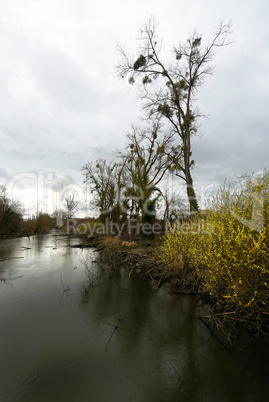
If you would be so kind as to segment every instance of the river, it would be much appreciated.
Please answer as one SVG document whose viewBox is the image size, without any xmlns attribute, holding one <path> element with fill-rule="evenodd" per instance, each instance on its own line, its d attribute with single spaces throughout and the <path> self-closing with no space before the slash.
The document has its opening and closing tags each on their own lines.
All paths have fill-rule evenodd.
<svg viewBox="0 0 269 402">
<path fill-rule="evenodd" d="M 196 298 L 189 296 L 175 296 L 162 289 L 157 291 L 152 282 L 135 277 L 129 278 L 128 272 L 122 267 L 120 276 L 112 276 L 102 270 L 97 264 L 97 250 L 71 248 L 69 243 L 76 244 L 78 240 L 52 234 L 48 235 L 2 240 L 0 244 L 0 343 L 0 402 L 14 401 L 37 402 L 43 401 L 116 402 L 127 401 L 148 402 L 169 401 L 226 402 L 241 401 L 248 402 L 269 400 L 269 348 L 257 345 L 241 352 L 228 349 L 221 345 L 196 316 Z M 89 270 L 91 278 L 85 269 L 85 265 Z"/>
</svg>

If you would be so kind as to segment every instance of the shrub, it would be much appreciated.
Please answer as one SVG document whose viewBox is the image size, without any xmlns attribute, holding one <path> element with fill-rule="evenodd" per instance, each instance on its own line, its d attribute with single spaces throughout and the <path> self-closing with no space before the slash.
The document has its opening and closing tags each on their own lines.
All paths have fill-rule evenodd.
<svg viewBox="0 0 269 402">
<path fill-rule="evenodd" d="M 208 294 L 212 300 L 223 306 L 229 311 L 233 311 L 238 320 L 254 324 L 256 328 L 261 329 L 269 314 L 269 226 L 268 222 L 269 210 L 269 174 L 265 171 L 261 177 L 250 177 L 243 182 L 235 189 L 230 186 L 224 185 L 208 203 L 206 212 L 170 227 L 161 247 L 160 260 L 164 265 L 166 270 L 173 270 L 179 274 L 186 272 L 186 266 L 190 269 L 196 269 L 199 280 L 199 291 Z"/>
</svg>

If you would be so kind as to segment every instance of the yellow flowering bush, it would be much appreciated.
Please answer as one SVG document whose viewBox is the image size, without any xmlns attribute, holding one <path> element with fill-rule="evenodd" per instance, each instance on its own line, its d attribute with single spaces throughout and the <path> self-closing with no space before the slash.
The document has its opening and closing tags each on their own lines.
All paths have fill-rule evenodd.
<svg viewBox="0 0 269 402">
<path fill-rule="evenodd" d="M 225 185 L 209 201 L 205 212 L 180 223 L 168 227 L 167 234 L 161 247 L 160 259 L 166 270 L 173 270 L 183 276 L 187 269 L 196 269 L 199 280 L 199 291 L 207 294 L 217 303 L 234 312 L 238 318 L 253 322 L 260 326 L 269 315 L 269 226 L 268 222 L 269 212 L 269 174 L 265 171 L 261 177 L 250 177 L 242 183 L 235 189 Z"/>
</svg>

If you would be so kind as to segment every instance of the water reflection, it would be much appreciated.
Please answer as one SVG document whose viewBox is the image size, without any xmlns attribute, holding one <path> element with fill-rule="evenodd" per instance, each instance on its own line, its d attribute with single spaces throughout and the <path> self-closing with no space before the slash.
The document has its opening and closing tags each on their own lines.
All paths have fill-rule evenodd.
<svg viewBox="0 0 269 402">
<path fill-rule="evenodd" d="M 66 238 L 53 235 L 19 239 L 1 242 L 2 256 L 9 249 L 9 256 L 24 257 L 20 259 L 10 259 L 1 262 L 0 269 L 5 271 L 5 275 L 17 273 L 23 276 L 8 286 L 0 281 L 0 401 L 156 401 L 258 401 L 267 400 L 268 390 L 268 349 L 232 352 L 223 348 L 195 316 L 196 299 L 192 297 L 181 297 L 170 295 L 161 289 L 157 292 L 152 282 L 134 277 L 130 278 L 122 267 L 120 277 L 110 277 L 97 264 L 94 250 L 82 250 L 69 247 L 77 240 L 71 239 L 67 245 Z"/>
</svg>

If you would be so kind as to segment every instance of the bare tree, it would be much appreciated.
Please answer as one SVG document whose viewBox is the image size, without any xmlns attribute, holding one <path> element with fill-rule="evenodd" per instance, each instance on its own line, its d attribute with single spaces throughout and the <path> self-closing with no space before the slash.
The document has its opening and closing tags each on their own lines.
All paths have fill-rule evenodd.
<svg viewBox="0 0 269 402">
<path fill-rule="evenodd" d="M 180 152 L 170 152 L 170 158 L 177 176 L 183 179 L 186 184 L 190 212 L 198 212 L 198 204 L 193 185 L 191 170 L 194 164 L 191 148 L 191 138 L 197 131 L 197 122 L 201 114 L 195 107 L 195 96 L 205 77 L 213 72 L 212 62 L 215 50 L 229 44 L 228 37 L 230 33 L 230 24 L 221 23 L 210 43 L 202 47 L 202 39 L 196 31 L 186 42 L 177 46 L 173 49 L 174 57 L 174 64 L 168 64 L 161 59 L 161 42 L 157 33 L 157 26 L 154 19 L 150 19 L 142 28 L 138 40 L 138 57 L 129 57 L 123 48 L 119 47 L 121 58 L 117 70 L 120 77 L 127 77 L 130 83 L 134 84 L 137 78 L 141 78 L 141 87 L 143 103 L 143 107 L 147 112 L 149 117 L 156 115 L 160 116 L 168 122 L 171 131 L 177 138 L 181 147 Z"/>
<path fill-rule="evenodd" d="M 83 175 L 85 176 L 84 182 L 90 186 L 90 191 L 94 194 L 95 200 L 95 205 L 99 208 L 100 214 L 100 218 L 104 220 L 108 218 L 117 222 L 119 213 L 118 208 L 119 189 L 121 188 L 121 167 L 116 161 L 109 162 L 103 159 L 98 159 L 95 163 L 91 162 L 86 163 L 82 168 Z"/>
<path fill-rule="evenodd" d="M 117 152 L 117 156 L 125 162 L 125 169 L 127 173 L 127 180 L 125 183 L 125 207 L 129 209 L 131 216 L 137 219 L 139 214 L 142 213 L 142 221 L 146 222 L 150 222 L 155 215 L 156 203 L 161 193 L 160 189 L 158 186 L 165 174 L 170 168 L 170 161 L 168 156 L 172 146 L 172 135 L 162 133 L 159 119 L 155 121 L 151 119 L 150 125 L 144 128 L 137 127 L 133 126 L 131 132 L 127 134 L 127 145 L 125 149 Z"/>
<path fill-rule="evenodd" d="M 76 192 L 72 192 L 74 193 L 71 193 L 65 197 L 67 213 L 67 218 L 70 219 L 74 217 L 76 212 L 77 212 L 80 201 L 76 199 L 77 195 Z"/>
<path fill-rule="evenodd" d="M 180 195 L 172 191 L 168 186 L 169 185 L 165 185 L 163 190 L 162 193 L 162 198 L 164 202 L 164 208 L 163 219 L 166 221 L 173 221 L 182 218 L 186 215 L 187 208 L 186 204 Z"/>
</svg>

